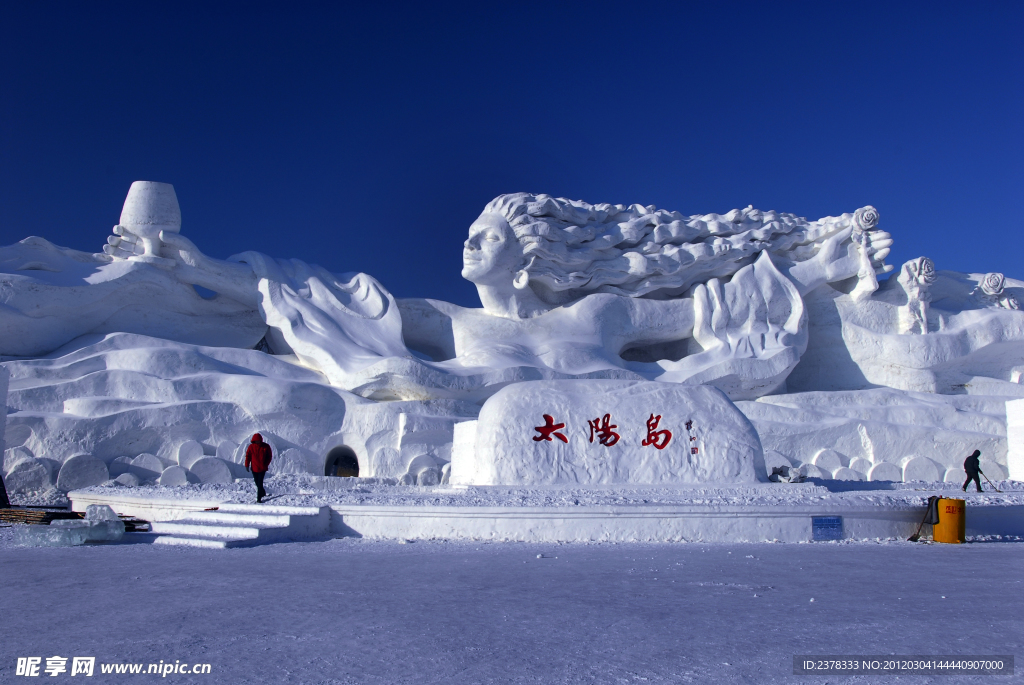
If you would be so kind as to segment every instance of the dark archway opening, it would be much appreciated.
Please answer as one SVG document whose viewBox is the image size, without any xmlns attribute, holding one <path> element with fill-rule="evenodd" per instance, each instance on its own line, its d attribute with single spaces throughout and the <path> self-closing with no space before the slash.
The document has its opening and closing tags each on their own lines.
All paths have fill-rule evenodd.
<svg viewBox="0 0 1024 685">
<path fill-rule="evenodd" d="M 331 449 L 326 456 L 325 465 L 325 476 L 348 477 L 359 477 L 359 465 L 357 457 L 354 451 L 348 447 L 343 445 Z"/>
</svg>

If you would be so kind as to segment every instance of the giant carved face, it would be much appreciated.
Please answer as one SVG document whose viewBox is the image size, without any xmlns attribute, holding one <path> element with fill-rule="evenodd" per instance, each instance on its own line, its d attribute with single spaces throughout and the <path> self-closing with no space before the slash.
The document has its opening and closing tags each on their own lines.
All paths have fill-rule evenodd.
<svg viewBox="0 0 1024 685">
<path fill-rule="evenodd" d="M 497 214 L 482 214 L 470 227 L 469 236 L 464 244 L 462 276 L 473 283 L 493 285 L 506 284 L 510 285 L 515 274 L 523 265 L 523 250 L 514 233 L 504 218 Z"/>
</svg>

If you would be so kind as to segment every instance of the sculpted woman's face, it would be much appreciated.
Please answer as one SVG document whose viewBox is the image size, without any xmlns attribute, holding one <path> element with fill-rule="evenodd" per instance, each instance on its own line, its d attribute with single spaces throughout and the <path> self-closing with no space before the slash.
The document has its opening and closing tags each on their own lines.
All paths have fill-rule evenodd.
<svg viewBox="0 0 1024 685">
<path fill-rule="evenodd" d="M 498 285 L 507 284 L 510 288 L 515 273 L 523 267 L 523 252 L 520 244 L 505 219 L 498 214 L 483 214 L 470 226 L 468 238 L 464 244 L 462 276 L 471 282 L 482 285 Z"/>
</svg>

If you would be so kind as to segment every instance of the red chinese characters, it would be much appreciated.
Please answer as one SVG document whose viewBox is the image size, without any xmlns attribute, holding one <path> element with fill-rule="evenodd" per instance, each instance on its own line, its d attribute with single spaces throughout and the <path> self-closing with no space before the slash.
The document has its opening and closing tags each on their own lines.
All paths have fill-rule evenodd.
<svg viewBox="0 0 1024 685">
<path fill-rule="evenodd" d="M 595 433 L 601 445 L 608 447 L 615 445 L 620 440 L 620 435 L 613 430 L 619 426 L 610 423 L 610 414 L 605 414 L 603 419 L 588 420 L 588 424 L 590 428 L 590 436 L 589 441 L 593 444 Z"/>
<path fill-rule="evenodd" d="M 614 446 L 621 441 L 622 436 L 617 430 L 619 425 L 611 423 L 611 413 L 606 413 L 601 417 L 586 421 L 589 428 L 589 444 L 597 443 L 606 447 Z M 641 446 L 646 447 L 651 446 L 660 451 L 669 446 L 674 437 L 673 431 L 660 427 L 663 416 L 651 413 L 646 421 L 646 436 L 641 441 Z M 533 428 L 538 433 L 531 438 L 536 442 L 551 442 L 555 439 L 567 444 L 569 440 L 566 434 L 561 432 L 566 427 L 566 423 L 557 423 L 554 417 L 548 414 L 542 414 L 545 424 Z M 694 433 L 692 420 L 687 420 L 685 424 L 691 454 L 698 454 L 697 438 Z M 628 444 L 634 439 L 631 432 L 627 439 Z M 627 431 L 632 430 L 627 426 Z"/>
<path fill-rule="evenodd" d="M 564 443 L 568 443 L 567 437 L 558 431 L 566 426 L 564 423 L 555 423 L 552 416 L 544 414 L 545 425 L 534 428 L 540 435 L 532 437 L 534 441 L 552 441 L 552 435 L 560 440 Z"/>
<path fill-rule="evenodd" d="M 647 436 L 641 443 L 642 446 L 649 446 L 653 445 L 656 449 L 661 450 L 665 448 L 670 442 L 672 438 L 672 432 L 666 429 L 657 430 L 662 416 L 658 415 L 656 416 L 652 413 L 650 417 L 647 421 Z"/>
</svg>

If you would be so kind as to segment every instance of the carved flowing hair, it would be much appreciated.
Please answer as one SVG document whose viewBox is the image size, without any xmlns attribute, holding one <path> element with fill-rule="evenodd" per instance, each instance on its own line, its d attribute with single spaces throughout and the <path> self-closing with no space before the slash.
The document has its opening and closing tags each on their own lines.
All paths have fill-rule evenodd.
<svg viewBox="0 0 1024 685">
<path fill-rule="evenodd" d="M 687 216 L 649 206 L 633 205 L 592 204 L 544 195 L 519 193 L 499 196 L 486 205 L 484 212 L 499 214 L 509 223 L 525 252 L 530 285 L 544 299 L 561 304 L 596 292 L 663 299 L 682 295 L 694 284 L 732 275 L 764 251 L 791 263 L 807 259 L 815 255 L 822 240 L 853 223 L 856 230 L 869 230 L 877 224 L 878 214 L 870 205 L 852 213 L 811 222 L 791 214 L 759 211 L 750 207 L 725 213 Z"/>
</svg>

